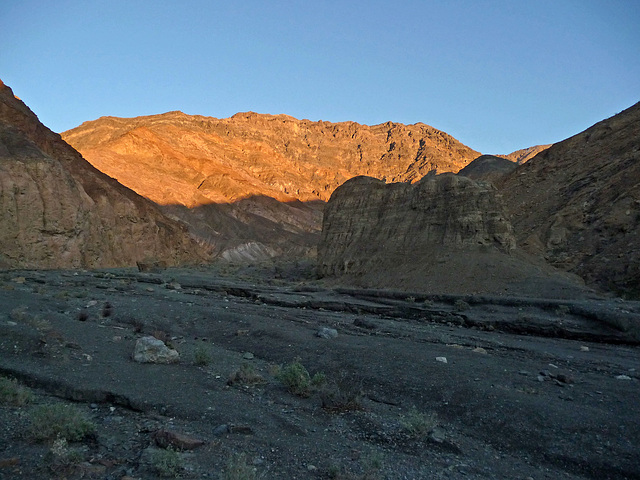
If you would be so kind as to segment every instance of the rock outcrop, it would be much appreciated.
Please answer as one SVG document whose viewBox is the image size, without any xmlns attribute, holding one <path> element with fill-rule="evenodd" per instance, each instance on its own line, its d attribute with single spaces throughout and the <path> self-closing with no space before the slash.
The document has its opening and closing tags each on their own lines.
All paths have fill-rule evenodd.
<svg viewBox="0 0 640 480">
<path fill-rule="evenodd" d="M 147 257 L 165 261 L 170 264 L 194 262 L 202 258 L 202 250 L 190 237 L 185 227 L 163 215 L 154 204 L 94 168 L 76 151 L 38 121 L 36 115 L 21 101 L 14 96 L 10 88 L 0 82 L 0 266 L 4 268 L 69 268 L 131 266 Z"/>
<path fill-rule="evenodd" d="M 550 143 L 545 145 L 538 145 L 518 150 L 506 155 L 495 155 L 497 156 L 511 161 L 519 165 L 527 162 L 538 154 L 542 152 L 552 146 Z"/>
<path fill-rule="evenodd" d="M 335 188 L 354 176 L 367 175 L 391 181 L 416 181 L 429 171 L 456 172 L 479 154 L 445 133 L 423 124 L 405 125 L 390 122 L 372 127 L 351 122 L 336 123 L 299 120 L 289 116 L 242 113 L 226 119 L 187 115 L 179 111 L 160 115 L 132 118 L 103 117 L 63 133 L 63 138 L 76 148 L 96 167 L 162 207 L 163 211 L 189 224 L 192 232 L 209 245 L 219 257 L 251 260 L 282 254 L 311 252 L 318 242 L 324 204 Z"/>
<path fill-rule="evenodd" d="M 640 102 L 626 110 L 591 127 L 578 135 L 553 145 L 504 178 L 500 188 L 512 217 L 512 221 L 519 245 L 530 252 L 542 256 L 553 265 L 581 276 L 587 283 L 620 293 L 636 296 L 640 295 Z"/>
<path fill-rule="evenodd" d="M 458 175 L 467 177 L 473 180 L 489 181 L 493 183 L 499 180 L 507 174 L 513 171 L 518 166 L 515 163 L 502 157 L 490 155 L 482 155 L 474 160 L 464 168 L 459 171 Z"/>
<path fill-rule="evenodd" d="M 494 185 L 451 174 L 427 176 L 415 184 L 403 183 L 386 184 L 379 180 L 367 177 L 358 177 L 347 182 L 335 191 L 326 207 L 321 242 L 318 248 L 318 274 L 334 282 L 353 285 L 402 289 L 419 292 L 464 294 L 475 293 L 510 294 L 553 297 L 567 295 L 567 291 L 580 291 L 575 278 L 556 272 L 544 264 L 516 251 L 515 237 L 499 194 Z"/>
</svg>

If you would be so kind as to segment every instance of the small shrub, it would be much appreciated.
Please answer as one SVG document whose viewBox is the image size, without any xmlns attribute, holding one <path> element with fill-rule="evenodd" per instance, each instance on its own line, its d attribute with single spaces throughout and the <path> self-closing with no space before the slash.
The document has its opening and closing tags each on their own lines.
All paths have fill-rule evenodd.
<svg viewBox="0 0 640 480">
<path fill-rule="evenodd" d="M 199 366 L 206 366 L 210 364 L 212 360 L 211 355 L 209 351 L 206 347 L 202 345 L 198 345 L 194 352 L 194 363 Z"/>
<path fill-rule="evenodd" d="M 458 312 L 467 311 L 470 307 L 470 306 L 466 301 L 459 299 L 454 302 L 454 310 Z"/>
<path fill-rule="evenodd" d="M 230 456 L 224 469 L 220 476 L 220 480 L 253 480 L 257 479 L 257 471 L 256 467 L 249 465 L 245 453 L 241 453 L 239 454 L 234 454 Z"/>
<path fill-rule="evenodd" d="M 426 435 L 434 429 L 437 423 L 437 417 L 435 413 L 427 414 L 420 412 L 414 407 L 408 413 L 401 421 L 401 425 L 408 434 L 414 437 L 421 437 Z"/>
<path fill-rule="evenodd" d="M 565 305 L 559 305 L 556 310 L 556 315 L 559 316 L 565 316 L 570 313 L 570 309 L 569 306 Z"/>
<path fill-rule="evenodd" d="M 112 303 L 106 302 L 105 303 L 102 310 L 102 317 L 105 318 L 112 316 L 113 312 L 113 308 L 111 304 Z"/>
<path fill-rule="evenodd" d="M 306 368 L 297 360 L 281 368 L 275 377 L 282 382 L 289 392 L 295 395 L 303 397 L 308 397 L 311 393 L 314 387 L 320 386 L 326 382 L 326 376 L 321 373 L 316 373 L 312 379 Z"/>
<path fill-rule="evenodd" d="M 337 380 L 326 382 L 320 390 L 320 396 L 323 408 L 332 412 L 342 412 L 358 410 L 362 409 L 362 384 L 342 374 Z"/>
<path fill-rule="evenodd" d="M 42 405 L 34 408 L 30 413 L 30 426 L 29 431 L 33 440 L 39 441 L 50 440 L 56 438 L 62 438 L 68 441 L 79 441 L 95 432 L 95 425 L 88 419 L 84 413 L 72 405 L 58 404 Z"/>
<path fill-rule="evenodd" d="M 30 402 L 33 398 L 32 392 L 28 389 L 19 384 L 16 380 L 3 377 L 0 377 L 0 404 L 14 406 L 22 406 Z"/>
<path fill-rule="evenodd" d="M 410 296 L 406 297 L 405 301 L 412 303 L 413 303 L 417 300 L 416 299 L 414 296 Z"/>
<path fill-rule="evenodd" d="M 371 451 L 368 455 L 363 458 L 362 463 L 363 473 L 360 478 L 363 480 L 375 480 L 381 477 L 379 474 L 383 466 L 384 458 L 382 454 L 374 451 Z"/>
<path fill-rule="evenodd" d="M 184 464 L 182 456 L 180 453 L 170 448 L 166 449 L 161 449 L 153 452 L 151 459 L 151 463 L 153 468 L 161 477 L 170 478 L 178 477 L 182 472 L 184 468 Z"/>
<path fill-rule="evenodd" d="M 256 372 L 254 366 L 247 362 L 243 362 L 238 370 L 232 373 L 227 383 L 229 385 L 239 384 L 244 385 L 254 385 L 258 384 L 265 383 L 264 379 L 261 375 Z"/>
<path fill-rule="evenodd" d="M 78 449 L 70 448 L 66 439 L 64 438 L 57 438 L 53 443 L 51 448 L 44 459 L 48 464 L 50 470 L 54 473 L 62 475 L 72 473 L 73 471 L 84 459 L 82 452 Z"/>
</svg>

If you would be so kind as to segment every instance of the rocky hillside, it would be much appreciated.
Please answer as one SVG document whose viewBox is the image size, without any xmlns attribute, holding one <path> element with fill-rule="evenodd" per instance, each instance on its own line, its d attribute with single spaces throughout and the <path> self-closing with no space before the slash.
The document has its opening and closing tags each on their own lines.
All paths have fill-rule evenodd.
<svg viewBox="0 0 640 480">
<path fill-rule="evenodd" d="M 348 123 L 313 122 L 282 115 L 238 114 L 226 119 L 187 115 L 180 112 L 171 112 L 166 114 L 133 118 L 104 117 L 63 133 L 63 138 L 76 148 L 96 167 L 142 195 L 163 206 L 164 211 L 188 224 L 192 232 L 210 245 L 214 252 L 225 258 L 252 260 L 290 253 L 298 255 L 312 252 L 318 242 L 324 204 L 335 188 L 354 176 L 367 175 L 391 181 L 416 181 L 429 171 L 458 171 L 479 154 L 448 135 L 424 124 L 406 125 L 392 123 L 370 126 Z"/>
<path fill-rule="evenodd" d="M 513 162 L 519 165 L 525 163 L 534 157 L 538 154 L 551 147 L 551 143 L 546 145 L 539 145 L 515 151 L 509 154 L 505 155 L 497 155 L 497 157 L 504 158 Z"/>
<path fill-rule="evenodd" d="M 467 177 L 476 180 L 481 180 L 493 182 L 497 181 L 507 174 L 513 171 L 518 166 L 514 162 L 499 156 L 487 155 L 482 155 L 474 160 L 464 168 L 459 171 L 458 175 Z"/>
<path fill-rule="evenodd" d="M 335 123 L 300 120 L 284 115 L 264 115 L 253 113 L 240 113 L 226 119 L 187 115 L 180 112 L 171 112 L 166 114 L 133 118 L 103 117 L 63 133 L 63 138 L 77 149 L 95 166 L 158 204 L 179 204 L 191 207 L 213 202 L 225 203 L 252 196 L 264 195 L 282 201 L 327 201 L 335 188 L 354 176 L 366 175 L 391 181 L 415 181 L 433 169 L 439 172 L 457 172 L 479 155 L 447 134 L 423 124 L 405 125 L 388 122 L 374 127 L 351 122 Z"/>
<path fill-rule="evenodd" d="M 368 287 L 381 287 L 433 293 L 482 293 L 556 296 L 572 283 L 564 277 L 555 278 L 554 273 L 515 253 L 515 238 L 500 196 L 492 184 L 474 181 L 463 176 L 445 174 L 427 176 L 415 184 L 404 183 L 388 184 L 369 177 L 360 177 L 349 181 L 335 191 L 326 207 L 321 242 L 318 248 L 318 272 L 320 276 L 338 278 L 339 282 L 355 284 Z"/>
<path fill-rule="evenodd" d="M 1 267 L 63 268 L 128 266 L 149 258 L 173 264 L 199 261 L 202 250 L 190 237 L 184 227 L 163 215 L 154 204 L 94 168 L 76 151 L 38 121 L 37 117 L 24 103 L 14 96 L 10 88 L 0 82 L 0 227 L 0 263 Z"/>
<path fill-rule="evenodd" d="M 589 283 L 621 293 L 640 295 L 640 102 L 621 113 L 599 123 L 577 135 L 554 145 L 536 156 L 506 177 L 500 187 L 509 210 L 519 246 L 533 253 L 541 255 L 552 264 L 581 276 Z"/>
</svg>

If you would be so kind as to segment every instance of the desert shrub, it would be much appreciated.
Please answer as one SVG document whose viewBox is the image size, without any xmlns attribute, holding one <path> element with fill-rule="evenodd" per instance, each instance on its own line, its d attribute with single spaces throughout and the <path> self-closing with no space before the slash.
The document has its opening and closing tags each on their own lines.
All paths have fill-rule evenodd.
<svg viewBox="0 0 640 480">
<path fill-rule="evenodd" d="M 409 296 L 405 298 L 405 301 L 412 303 L 414 303 L 416 300 L 417 299 L 413 296 Z"/>
<path fill-rule="evenodd" d="M 203 345 L 199 345 L 195 348 L 194 355 L 194 364 L 201 366 L 206 366 L 210 364 L 212 360 L 211 354 L 207 348 Z"/>
<path fill-rule="evenodd" d="M 435 413 L 427 414 L 420 412 L 414 406 L 402 419 L 400 423 L 403 429 L 410 435 L 414 437 L 421 437 L 426 435 L 434 429 L 437 423 L 437 417 Z"/>
<path fill-rule="evenodd" d="M 14 406 L 22 406 L 28 403 L 33 399 L 33 395 L 31 391 L 21 385 L 15 380 L 4 377 L 0 377 L 0 404 Z"/>
<path fill-rule="evenodd" d="M 182 473 L 184 466 L 182 455 L 178 452 L 170 448 L 166 449 L 160 449 L 153 452 L 151 459 L 151 466 L 161 477 L 170 478 L 178 477 Z"/>
<path fill-rule="evenodd" d="M 246 456 L 243 452 L 239 454 L 234 454 L 230 456 L 225 467 L 220 476 L 220 480 L 253 480 L 257 479 L 257 470 L 255 467 L 248 464 Z"/>
<path fill-rule="evenodd" d="M 50 470 L 54 473 L 61 475 L 70 474 L 84 459 L 83 453 L 78 449 L 69 447 L 67 440 L 64 438 L 57 438 L 53 443 L 45 458 Z"/>
<path fill-rule="evenodd" d="M 77 408 L 71 405 L 59 404 L 48 404 L 36 407 L 30 412 L 29 417 L 30 423 L 29 432 L 32 438 L 37 441 L 49 440 L 56 438 L 63 438 L 68 441 L 79 441 L 95 432 L 95 424 L 89 420 L 85 414 Z"/>
<path fill-rule="evenodd" d="M 333 412 L 344 412 L 362 409 L 362 387 L 361 383 L 344 375 L 340 375 L 337 379 L 326 382 L 319 391 L 323 409 Z"/>
<path fill-rule="evenodd" d="M 454 310 L 460 312 L 468 310 L 470 306 L 467 302 L 461 299 L 459 299 L 454 302 Z"/>
<path fill-rule="evenodd" d="M 312 379 L 306 368 L 297 360 L 283 367 L 276 373 L 276 377 L 287 389 L 292 394 L 303 397 L 308 397 L 311 393 L 314 387 L 318 387 L 326 383 L 326 376 L 321 373 L 316 373 Z"/>
<path fill-rule="evenodd" d="M 230 385 L 238 384 L 245 385 L 254 385 L 258 384 L 265 383 L 264 379 L 260 374 L 256 372 L 254 366 L 247 362 L 243 362 L 239 368 L 231 374 L 227 383 Z"/>
</svg>

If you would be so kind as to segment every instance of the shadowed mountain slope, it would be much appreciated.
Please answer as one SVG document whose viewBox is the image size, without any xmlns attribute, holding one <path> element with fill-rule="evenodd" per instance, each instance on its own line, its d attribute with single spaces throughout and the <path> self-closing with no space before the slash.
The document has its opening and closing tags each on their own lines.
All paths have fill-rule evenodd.
<svg viewBox="0 0 640 480">
<path fill-rule="evenodd" d="M 0 82 L 0 264 L 4 267 L 63 268 L 130 266 L 149 257 L 172 264 L 196 262 L 203 258 L 203 252 L 182 225 L 171 220 L 161 213 L 155 205 L 96 169 L 57 135 L 41 124 L 35 114 L 13 94 L 12 90 Z"/>
<path fill-rule="evenodd" d="M 505 177 L 500 186 L 507 207 L 511 214 L 518 245 L 528 251 L 542 256 L 554 266 L 579 274 L 589 283 L 621 293 L 640 295 L 640 102 L 626 110 L 593 126 L 581 133 L 550 147 Z"/>
</svg>

